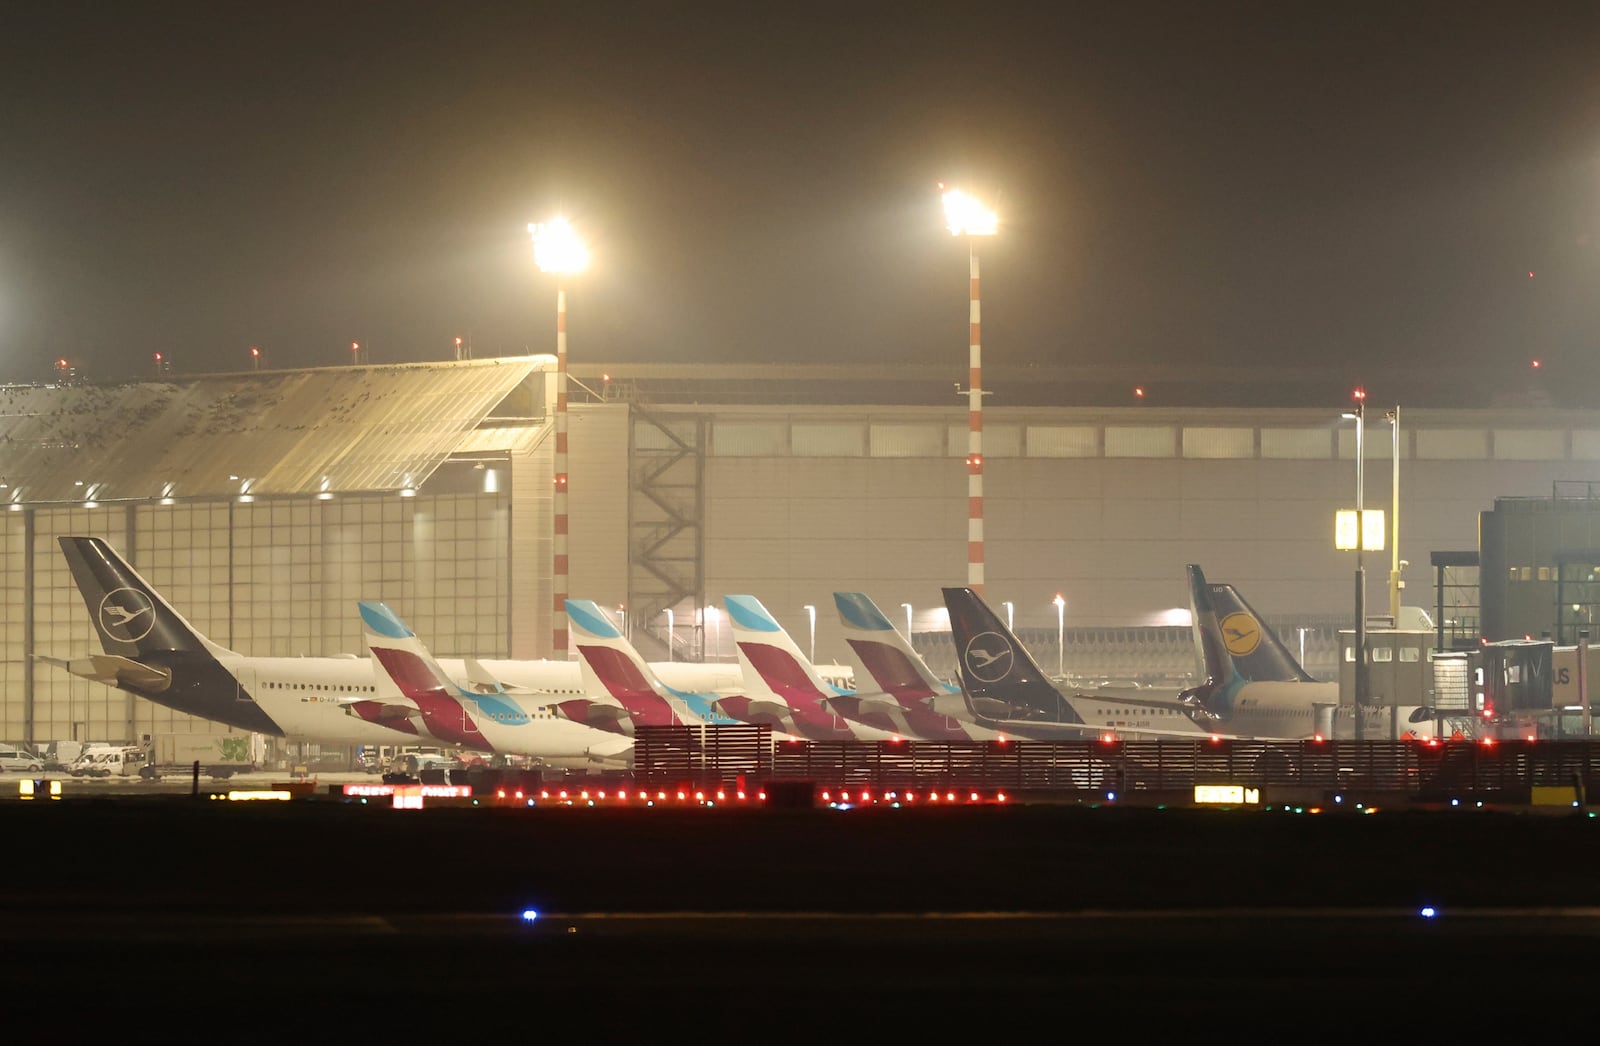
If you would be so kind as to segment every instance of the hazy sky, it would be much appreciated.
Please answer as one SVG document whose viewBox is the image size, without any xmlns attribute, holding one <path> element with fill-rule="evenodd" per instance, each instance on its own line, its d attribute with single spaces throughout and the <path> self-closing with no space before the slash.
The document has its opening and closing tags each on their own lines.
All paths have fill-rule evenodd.
<svg viewBox="0 0 1600 1046">
<path fill-rule="evenodd" d="M 246 369 L 252 342 L 278 367 L 347 364 L 352 339 L 369 344 L 373 363 L 449 358 L 453 336 L 471 337 L 477 356 L 553 351 L 555 283 L 534 268 L 526 226 L 563 210 L 589 240 L 595 265 L 569 287 L 570 350 L 590 361 L 949 361 L 956 379 L 966 364 L 966 248 L 944 232 L 935 181 L 962 183 L 999 199 L 1002 235 L 981 245 L 986 363 L 1188 362 L 1282 368 L 1336 357 L 1371 364 L 1375 383 L 1393 361 L 1501 371 L 1536 355 L 1574 369 L 1600 352 L 1600 3 L 788 3 L 163 3 L 0 0 L 0 381 L 45 380 L 57 355 L 104 379 L 146 371 L 156 350 L 187 372 Z"/>
</svg>

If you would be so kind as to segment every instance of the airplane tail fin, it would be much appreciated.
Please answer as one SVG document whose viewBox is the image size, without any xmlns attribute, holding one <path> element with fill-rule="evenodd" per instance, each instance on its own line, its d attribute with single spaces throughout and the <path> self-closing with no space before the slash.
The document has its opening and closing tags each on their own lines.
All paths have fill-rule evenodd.
<svg viewBox="0 0 1600 1046">
<path fill-rule="evenodd" d="M 1210 583 L 1209 590 L 1222 639 L 1240 676 L 1251 681 L 1315 682 L 1313 678 L 1231 584 Z"/>
<path fill-rule="evenodd" d="M 837 695 L 841 691 L 825 681 L 783 628 L 777 622 L 756 597 L 749 595 L 728 595 L 724 599 L 744 676 L 745 692 L 749 697 L 822 698 Z"/>
<path fill-rule="evenodd" d="M 203 652 L 216 656 L 238 656 L 207 638 L 187 621 L 105 541 L 97 537 L 60 536 L 58 542 L 91 617 L 105 654 L 133 658 L 174 652 L 195 653 Z"/>
<path fill-rule="evenodd" d="M 569 621 L 580 656 L 579 661 L 585 692 L 593 694 L 608 693 L 617 698 L 648 695 L 665 696 L 666 688 L 654 671 L 633 646 L 611 622 L 603 610 L 594 601 L 567 599 L 565 603 Z"/>
<path fill-rule="evenodd" d="M 359 607 L 367 649 L 374 662 L 379 699 L 356 711 L 369 719 L 375 708 L 381 716 L 398 716 L 417 720 L 439 741 L 482 750 L 494 750 L 484 735 L 477 717 L 509 724 L 524 724 L 530 720 L 525 710 L 513 699 L 502 693 L 475 693 L 462 687 L 449 676 L 416 634 L 384 602 L 360 600 Z"/>
<path fill-rule="evenodd" d="M 1189 582 L 1193 633 L 1201 666 L 1202 683 L 1181 693 L 1179 700 L 1185 705 L 1190 719 L 1203 729 L 1210 729 L 1222 714 L 1219 704 L 1232 689 L 1239 677 L 1221 627 L 1212 596 L 1212 589 L 1198 564 L 1191 564 L 1186 567 Z"/>
<path fill-rule="evenodd" d="M 991 721 L 1068 724 L 1084 723 L 1011 631 L 971 588 L 942 588 L 949 615 L 963 688 L 973 715 Z"/>
<path fill-rule="evenodd" d="M 884 693 L 908 699 L 921 699 L 958 692 L 938 678 L 912 646 L 910 640 L 897 629 L 864 592 L 835 592 L 834 599 L 846 641 L 858 663 L 855 667 L 869 676 Z"/>
<path fill-rule="evenodd" d="M 384 602 L 360 601 L 359 606 L 366 646 L 382 671 L 376 673 L 379 698 L 391 699 L 402 697 L 414 700 L 419 692 L 435 692 L 451 696 L 461 690 L 448 677 L 416 634 Z"/>
</svg>

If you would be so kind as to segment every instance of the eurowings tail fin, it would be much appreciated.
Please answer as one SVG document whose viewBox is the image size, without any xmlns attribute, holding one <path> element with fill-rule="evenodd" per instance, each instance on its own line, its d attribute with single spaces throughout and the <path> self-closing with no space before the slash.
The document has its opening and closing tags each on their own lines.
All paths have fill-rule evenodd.
<svg viewBox="0 0 1600 1046">
<path fill-rule="evenodd" d="M 679 722 L 725 725 L 737 722 L 718 709 L 713 696 L 677 689 L 666 684 L 626 637 L 613 625 L 604 610 L 594 601 L 568 599 L 566 603 L 569 622 L 580 656 L 580 668 L 585 692 L 590 695 L 608 694 L 617 701 L 663 700 Z"/>
<path fill-rule="evenodd" d="M 913 647 L 909 638 L 900 632 L 864 592 L 834 592 L 834 599 L 846 641 L 857 662 L 858 679 L 863 671 L 883 692 L 905 700 L 925 700 L 941 695 L 956 695 L 959 691 L 940 680 Z"/>
<path fill-rule="evenodd" d="M 750 708 L 786 706 L 794 711 L 796 723 L 806 720 L 812 739 L 842 739 L 885 740 L 904 735 L 870 700 L 835 701 L 839 698 L 881 697 L 848 690 L 828 682 L 756 597 L 748 595 L 727 595 L 724 600 L 738 653 Z"/>
<path fill-rule="evenodd" d="M 631 696 L 665 696 L 666 689 L 653 670 L 632 645 L 611 622 L 603 610 L 594 601 L 567 599 L 564 604 L 580 655 L 580 668 L 585 692 L 593 694 L 608 693 L 619 699 Z"/>
<path fill-rule="evenodd" d="M 456 684 L 444 671 L 418 637 L 386 603 L 362 600 L 359 605 L 366 645 L 375 667 L 377 699 L 369 703 L 358 703 L 353 710 L 365 718 L 396 719 L 409 717 L 420 722 L 424 729 L 442 742 L 491 751 L 476 720 L 476 714 L 499 715 L 503 721 L 525 721 L 526 715 L 516 703 L 494 695 L 473 694 Z"/>
<path fill-rule="evenodd" d="M 970 587 L 941 589 L 949 614 L 963 688 L 972 715 L 991 722 L 1054 724 L 1084 724 L 1083 720 L 1054 686 L 1012 632 Z"/>
<path fill-rule="evenodd" d="M 799 700 L 813 701 L 838 694 L 841 690 L 824 681 L 800 649 L 756 597 L 749 595 L 727 595 L 724 600 L 739 657 L 747 695 L 753 698 L 777 696 L 789 703 Z"/>
</svg>

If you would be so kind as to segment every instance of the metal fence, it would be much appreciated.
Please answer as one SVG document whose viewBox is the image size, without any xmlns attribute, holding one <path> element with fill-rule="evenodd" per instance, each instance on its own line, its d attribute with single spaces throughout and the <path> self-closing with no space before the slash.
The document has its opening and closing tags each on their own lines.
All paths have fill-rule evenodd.
<svg viewBox="0 0 1600 1046">
<path fill-rule="evenodd" d="M 868 742 L 797 742 L 776 740 L 762 727 L 640 728 L 636 736 L 634 781 L 646 787 L 812 782 L 825 788 L 1004 790 L 1020 799 L 1053 794 L 1190 792 L 1196 785 L 1217 784 L 1328 794 L 1354 789 L 1404 795 L 1419 800 L 1524 799 L 1534 787 L 1572 787 L 1583 795 L 1600 782 L 1600 741 L 1550 740 L 1445 741 L 1440 743 L 1336 740 L 1274 741 L 1215 739 L 962 742 L 938 741 Z"/>
</svg>

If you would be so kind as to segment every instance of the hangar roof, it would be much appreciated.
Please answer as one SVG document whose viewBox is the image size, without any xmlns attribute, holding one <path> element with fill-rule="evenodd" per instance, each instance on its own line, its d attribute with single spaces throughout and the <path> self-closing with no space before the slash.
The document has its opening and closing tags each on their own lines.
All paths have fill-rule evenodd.
<svg viewBox="0 0 1600 1046">
<path fill-rule="evenodd" d="M 0 501 L 29 503 L 156 498 L 392 490 L 417 486 L 466 441 L 481 451 L 493 443 L 513 447 L 530 428 L 491 414 L 533 371 L 550 367 L 548 356 L 417 364 L 257 372 L 116 385 L 2 386 L 0 396 Z M 487 418 L 499 432 L 486 441 L 472 434 Z"/>
</svg>

